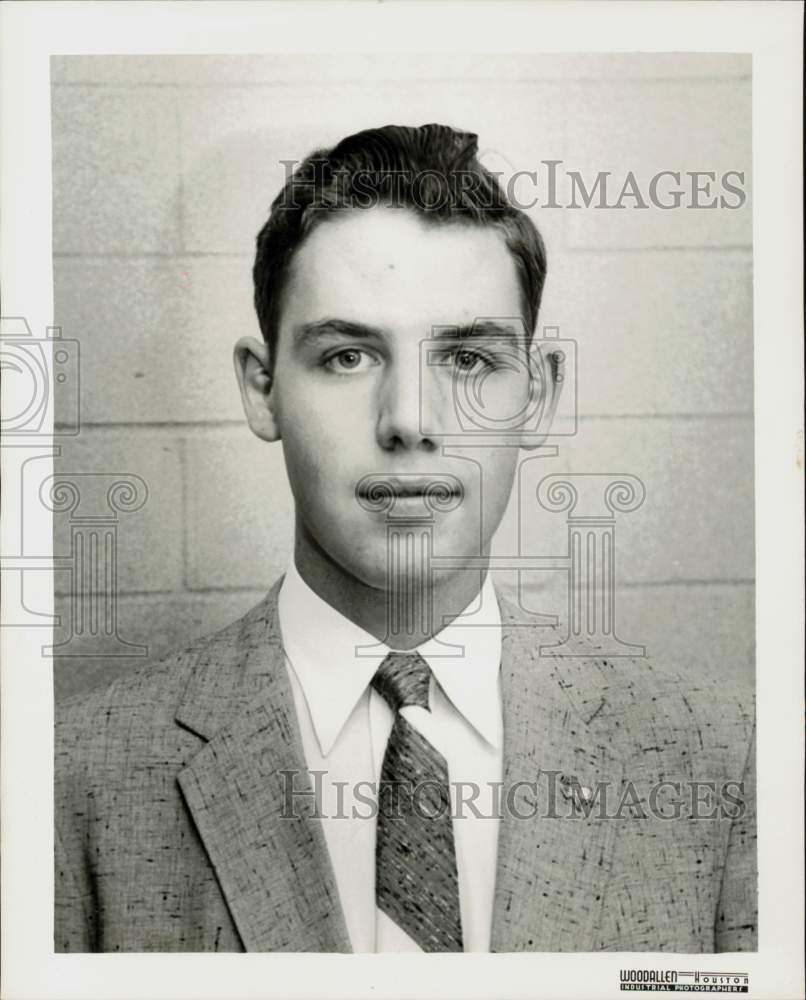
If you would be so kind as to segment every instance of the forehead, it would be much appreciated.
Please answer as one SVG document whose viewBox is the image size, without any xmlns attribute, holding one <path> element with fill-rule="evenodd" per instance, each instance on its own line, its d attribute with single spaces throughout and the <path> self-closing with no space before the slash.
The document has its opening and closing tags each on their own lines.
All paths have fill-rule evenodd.
<svg viewBox="0 0 806 1000">
<path fill-rule="evenodd" d="M 384 327 L 414 327 L 420 334 L 424 324 L 465 324 L 478 317 L 510 317 L 520 314 L 520 289 L 515 262 L 500 231 L 456 222 L 429 224 L 409 210 L 388 208 L 355 209 L 319 223 L 296 254 L 286 292 L 283 325 L 335 317 L 354 319 Z"/>
</svg>

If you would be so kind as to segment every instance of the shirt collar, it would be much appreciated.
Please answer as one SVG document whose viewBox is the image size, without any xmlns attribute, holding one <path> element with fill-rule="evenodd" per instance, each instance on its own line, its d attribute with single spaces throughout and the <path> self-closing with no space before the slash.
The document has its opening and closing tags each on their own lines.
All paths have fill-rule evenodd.
<svg viewBox="0 0 806 1000">
<path fill-rule="evenodd" d="M 349 717 L 390 648 L 331 607 L 308 586 L 292 563 L 283 581 L 278 600 L 278 612 L 285 653 L 302 688 L 323 757 L 329 754 Z M 501 617 L 494 589 L 488 573 L 482 589 L 466 609 L 443 630 L 417 648 L 431 668 L 434 677 L 457 711 L 495 748 L 501 745 L 501 721 L 498 682 L 501 648 Z"/>
<path fill-rule="evenodd" d="M 417 650 L 428 663 L 436 680 L 457 711 L 471 724 L 488 743 L 497 748 L 501 745 L 502 729 L 499 684 L 501 653 L 501 616 L 492 580 L 488 573 L 481 590 L 462 613 L 434 637 L 421 645 Z"/>
</svg>

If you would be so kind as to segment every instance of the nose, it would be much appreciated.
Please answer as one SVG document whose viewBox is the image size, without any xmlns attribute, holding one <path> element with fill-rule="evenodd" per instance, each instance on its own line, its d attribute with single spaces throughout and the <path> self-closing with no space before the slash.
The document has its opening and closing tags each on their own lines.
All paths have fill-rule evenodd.
<svg viewBox="0 0 806 1000">
<path fill-rule="evenodd" d="M 422 380 L 418 357 L 409 357 L 389 366 L 379 386 L 377 434 L 378 443 L 384 451 L 419 451 L 427 453 L 434 452 L 438 446 L 437 440 L 422 429 L 434 426 L 430 417 L 435 401 L 430 398 L 433 387 L 430 380 Z"/>
</svg>

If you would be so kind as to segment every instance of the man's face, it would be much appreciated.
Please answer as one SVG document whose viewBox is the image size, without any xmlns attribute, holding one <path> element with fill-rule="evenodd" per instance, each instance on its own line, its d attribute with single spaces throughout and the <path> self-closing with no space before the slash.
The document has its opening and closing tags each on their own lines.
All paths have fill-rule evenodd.
<svg viewBox="0 0 806 1000">
<path fill-rule="evenodd" d="M 518 455 L 518 447 L 485 437 L 482 447 L 442 449 L 443 435 L 462 438 L 456 407 L 456 390 L 472 401 L 474 388 L 481 391 L 486 416 L 513 414 L 516 400 L 529 401 L 528 363 L 513 364 L 513 358 L 524 353 L 520 290 L 515 264 L 499 232 L 456 224 L 428 226 L 408 210 L 378 208 L 352 211 L 321 223 L 296 254 L 286 289 L 269 403 L 283 444 L 286 466 L 296 502 L 298 532 L 357 580 L 379 589 L 387 586 L 387 509 L 371 511 L 361 484 L 370 473 L 386 480 L 398 494 L 391 517 L 423 511 L 422 492 L 430 481 L 453 476 L 462 487 L 453 509 L 434 513 L 434 555 L 460 557 L 486 555 L 509 498 Z M 497 325 L 482 327 L 485 337 L 468 334 L 478 319 L 497 318 Z M 422 342 L 427 342 L 429 364 L 421 363 Z"/>
</svg>

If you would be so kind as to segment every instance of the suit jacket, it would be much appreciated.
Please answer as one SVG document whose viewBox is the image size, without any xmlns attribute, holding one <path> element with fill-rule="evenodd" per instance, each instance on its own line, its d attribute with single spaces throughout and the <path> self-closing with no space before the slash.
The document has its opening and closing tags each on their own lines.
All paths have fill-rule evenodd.
<svg viewBox="0 0 806 1000">
<path fill-rule="evenodd" d="M 320 821 L 308 808 L 289 817 L 285 771 L 305 772 L 305 761 L 276 617 L 279 582 L 262 602 L 238 622 L 160 663 L 56 706 L 56 951 L 245 951 L 350 952 L 350 945 Z M 492 952 L 601 950 L 693 952 L 755 950 L 757 901 L 752 713 L 727 689 L 683 682 L 640 659 L 557 658 L 538 654 L 547 633 L 530 626 L 502 600 L 502 682 L 504 725 L 504 788 L 518 792 L 501 818 L 491 943 Z M 744 799 L 738 817 L 695 818 L 690 803 L 677 814 L 669 801 L 650 809 L 659 781 L 681 782 L 685 800 L 694 782 L 743 781 Z M 543 786 L 533 792 L 537 775 L 552 775 L 560 793 L 549 808 Z M 601 810 L 598 789 L 607 793 L 607 809 Z"/>
</svg>

